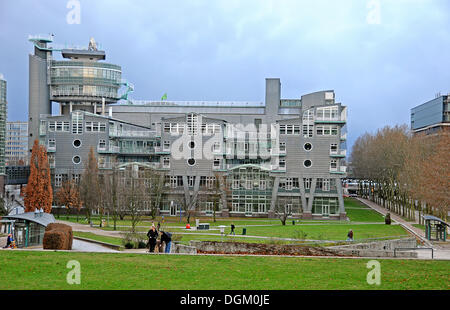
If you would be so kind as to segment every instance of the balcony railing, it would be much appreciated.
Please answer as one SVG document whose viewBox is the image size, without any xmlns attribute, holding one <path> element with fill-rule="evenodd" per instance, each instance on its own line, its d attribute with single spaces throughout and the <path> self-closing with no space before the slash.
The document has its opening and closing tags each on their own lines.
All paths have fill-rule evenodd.
<svg viewBox="0 0 450 310">
<path fill-rule="evenodd" d="M 110 145 L 109 147 L 105 147 L 97 146 L 97 152 L 100 153 L 120 153 L 120 146 L 116 146 Z"/>
<path fill-rule="evenodd" d="M 344 150 L 334 151 L 330 151 L 330 156 L 333 157 L 346 157 L 347 151 L 346 149 L 342 149 Z"/>
<path fill-rule="evenodd" d="M 158 136 L 156 131 L 123 131 L 118 130 L 110 129 L 109 134 L 112 137 L 145 137 L 149 138 Z"/>
</svg>

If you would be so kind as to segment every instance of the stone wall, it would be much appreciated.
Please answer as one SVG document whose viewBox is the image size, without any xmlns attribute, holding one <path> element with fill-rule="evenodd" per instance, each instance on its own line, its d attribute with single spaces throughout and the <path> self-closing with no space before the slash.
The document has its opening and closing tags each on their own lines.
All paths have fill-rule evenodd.
<svg viewBox="0 0 450 310">
<path fill-rule="evenodd" d="M 171 253 L 180 254 L 197 254 L 197 248 L 192 246 L 185 245 L 177 242 L 172 242 L 171 251 Z"/>
<path fill-rule="evenodd" d="M 251 243 L 227 242 L 200 241 L 190 240 L 190 247 L 185 250 L 183 249 L 179 251 L 189 251 L 189 255 L 193 253 L 195 248 L 198 254 L 237 254 L 260 255 L 283 255 L 306 256 L 332 256 L 355 257 L 394 257 L 394 248 L 416 248 L 416 238 L 409 238 L 407 239 L 400 239 L 375 242 L 328 247 L 316 247 L 296 245 L 261 244 Z M 404 257 L 413 258 L 417 257 L 417 252 L 400 251 L 396 253 L 396 257 Z M 186 252 L 178 252 L 181 253 L 188 253 Z"/>
<path fill-rule="evenodd" d="M 338 246 L 332 246 L 327 248 L 335 250 L 342 254 L 349 254 L 353 256 L 364 257 L 394 257 L 394 249 L 399 248 L 416 248 L 417 242 L 413 236 L 412 238 L 397 239 L 366 243 L 353 244 Z M 416 258 L 417 254 L 416 252 L 398 251 L 396 254 L 397 257 L 409 257 Z"/>
<path fill-rule="evenodd" d="M 239 254 L 262 255 L 287 255 L 310 256 L 351 256 L 344 253 L 341 253 L 335 250 L 320 247 L 316 247 L 293 245 L 260 244 L 252 243 L 226 242 L 200 241 L 191 240 L 189 244 L 197 249 L 197 253 L 214 254 Z"/>
</svg>

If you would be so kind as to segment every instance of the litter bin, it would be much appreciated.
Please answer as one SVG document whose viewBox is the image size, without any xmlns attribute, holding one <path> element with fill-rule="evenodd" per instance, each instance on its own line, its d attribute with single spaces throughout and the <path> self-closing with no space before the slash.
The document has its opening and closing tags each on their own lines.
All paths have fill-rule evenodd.
<svg viewBox="0 0 450 310">
<path fill-rule="evenodd" d="M 293 220 L 292 223 L 292 225 L 295 225 L 295 220 Z"/>
<path fill-rule="evenodd" d="M 246 228 L 243 228 L 242 235 L 246 235 L 246 230 L 247 232 Z"/>
</svg>

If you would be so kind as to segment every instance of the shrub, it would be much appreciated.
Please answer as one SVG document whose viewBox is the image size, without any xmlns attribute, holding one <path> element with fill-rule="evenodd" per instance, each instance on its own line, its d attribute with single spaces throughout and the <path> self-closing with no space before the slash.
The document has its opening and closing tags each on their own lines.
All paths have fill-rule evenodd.
<svg viewBox="0 0 450 310">
<path fill-rule="evenodd" d="M 130 249 L 134 248 L 134 247 L 133 243 L 129 242 L 126 242 L 124 245 L 126 249 Z"/>
<path fill-rule="evenodd" d="M 131 248 L 146 248 L 147 242 L 147 238 L 145 234 L 135 233 L 126 233 L 123 238 L 122 241 L 123 245 L 128 249 L 127 244 L 131 244 Z"/>
<path fill-rule="evenodd" d="M 57 223 L 52 223 L 47 226 L 44 234 L 43 243 L 43 249 L 67 250 L 71 250 L 73 241 L 73 232 L 71 226 L 65 224 Z"/>
<path fill-rule="evenodd" d="M 385 217 L 385 223 L 386 225 L 390 225 L 391 223 L 391 218 L 390 213 L 387 213 Z"/>
<path fill-rule="evenodd" d="M 302 230 L 295 230 L 293 234 L 293 239 L 296 239 L 305 240 L 308 234 Z"/>
<path fill-rule="evenodd" d="M 138 244 L 138 248 L 140 249 L 148 247 L 147 246 L 146 242 L 142 241 L 139 241 Z"/>
</svg>

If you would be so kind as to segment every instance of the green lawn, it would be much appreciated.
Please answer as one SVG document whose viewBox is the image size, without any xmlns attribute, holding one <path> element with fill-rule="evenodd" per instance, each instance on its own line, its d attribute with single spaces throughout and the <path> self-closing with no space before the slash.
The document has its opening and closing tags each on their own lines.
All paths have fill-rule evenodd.
<svg viewBox="0 0 450 310">
<path fill-rule="evenodd" d="M 258 290 L 267 289 L 320 290 L 324 289 L 341 290 L 367 289 L 398 290 L 450 289 L 449 263 L 444 261 L 400 260 L 379 260 L 381 267 L 381 286 L 367 284 L 367 259 L 302 258 L 286 257 L 246 257 L 200 256 L 125 254 L 77 253 L 57 252 L 15 251 L 0 251 L 0 289 L 23 289 L 27 290 L 50 289 L 85 289 L 89 290 L 112 289 L 135 289 L 188 290 L 192 289 L 207 290 L 217 289 L 224 290 Z M 65 266 L 69 260 L 78 260 L 81 266 L 81 285 L 67 285 L 66 277 L 69 270 Z"/>
<path fill-rule="evenodd" d="M 121 243 L 122 238 L 116 237 L 112 237 L 100 235 L 88 232 L 81 232 L 75 231 L 73 232 L 74 236 L 85 238 L 98 241 L 122 246 L 122 241 Z"/>
</svg>

